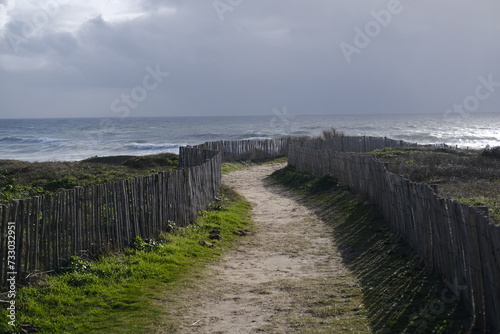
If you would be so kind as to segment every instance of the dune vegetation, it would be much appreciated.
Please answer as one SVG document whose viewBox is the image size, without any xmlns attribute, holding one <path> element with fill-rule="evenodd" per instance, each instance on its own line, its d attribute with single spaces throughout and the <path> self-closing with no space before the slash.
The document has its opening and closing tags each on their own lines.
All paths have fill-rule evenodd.
<svg viewBox="0 0 500 334">
<path fill-rule="evenodd" d="M 492 222 L 500 225 L 500 153 L 500 149 L 487 147 L 483 150 L 469 150 L 446 148 L 418 147 L 410 147 L 406 148 L 386 148 L 368 153 L 376 156 L 379 161 L 387 163 L 390 171 L 408 177 L 411 181 L 436 185 L 438 194 L 445 198 L 449 198 L 468 205 L 478 207 L 484 206 L 488 207 Z"/>
<path fill-rule="evenodd" d="M 84 186 L 150 175 L 154 173 L 173 170 L 178 168 L 178 155 L 170 153 L 165 153 L 156 155 L 142 156 L 125 156 L 97 157 L 75 162 L 31 162 L 12 160 L 0 160 L 0 204 L 8 204 L 14 199 L 20 199 L 47 194 L 51 194 L 60 190 L 71 189 L 76 186 Z"/>
</svg>

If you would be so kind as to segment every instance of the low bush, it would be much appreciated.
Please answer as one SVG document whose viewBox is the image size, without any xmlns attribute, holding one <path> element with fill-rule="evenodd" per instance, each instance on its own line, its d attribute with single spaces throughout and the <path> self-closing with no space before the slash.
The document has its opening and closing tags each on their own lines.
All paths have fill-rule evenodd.
<svg viewBox="0 0 500 334">
<path fill-rule="evenodd" d="M 488 145 L 482 150 L 481 155 L 482 156 L 487 158 L 491 158 L 500 159 L 500 146 L 491 147 Z"/>
</svg>

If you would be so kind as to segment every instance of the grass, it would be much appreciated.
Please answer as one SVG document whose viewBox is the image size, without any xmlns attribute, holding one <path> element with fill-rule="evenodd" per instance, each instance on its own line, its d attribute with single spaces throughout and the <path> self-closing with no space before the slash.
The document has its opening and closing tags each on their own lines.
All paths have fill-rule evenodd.
<svg viewBox="0 0 500 334">
<path fill-rule="evenodd" d="M 287 160 L 286 156 L 281 158 L 273 159 L 265 161 L 256 162 L 252 161 L 227 162 L 224 162 L 222 166 L 222 173 L 225 174 L 229 174 L 229 173 L 247 168 L 258 165 L 261 165 L 286 162 Z"/>
<path fill-rule="evenodd" d="M 279 289 L 288 295 L 282 307 L 277 307 L 271 321 L 261 329 L 263 333 L 295 333 L 320 334 L 371 333 L 370 325 L 367 320 L 366 313 L 362 304 L 362 292 L 353 276 L 347 272 L 333 276 L 302 279 L 292 279 L 280 281 Z M 267 289 L 261 292 L 266 295 Z M 270 292 L 270 298 L 274 298 Z"/>
<path fill-rule="evenodd" d="M 320 316 L 325 316 L 324 323 L 330 325 L 339 320 L 337 332 L 414 333 L 471 333 L 469 319 L 447 287 L 440 282 L 412 253 L 408 246 L 401 238 L 390 231 L 373 206 L 338 183 L 336 179 L 330 176 L 319 178 L 307 173 L 295 171 L 291 166 L 274 173 L 272 177 L 275 181 L 293 188 L 298 193 L 301 200 L 332 227 L 333 237 L 341 253 L 343 261 L 352 272 L 360 286 L 357 288 L 352 285 L 352 279 L 347 275 L 334 284 L 345 291 L 344 300 L 339 302 L 338 296 L 331 296 L 315 301 L 317 314 L 309 314 L 293 320 L 298 328 L 306 328 Z M 367 317 L 371 330 L 363 329 L 356 312 L 362 312 Z M 362 309 L 355 310 L 349 300 L 353 300 L 362 299 Z M 318 329 L 303 332 L 312 333 L 327 333 Z"/>
<path fill-rule="evenodd" d="M 340 131 L 333 127 L 330 127 L 332 128 L 322 130 L 322 132 L 320 136 L 318 137 L 316 137 L 316 139 L 323 140 L 329 140 L 338 137 L 344 137 L 345 135 L 344 133 Z"/>
<path fill-rule="evenodd" d="M 240 170 L 251 167 L 256 165 L 256 163 L 249 161 L 242 161 L 240 162 L 224 162 L 222 165 L 222 174 L 226 175 L 232 172 Z"/>
<path fill-rule="evenodd" d="M 178 168 L 178 156 L 170 153 L 164 153 L 155 155 L 135 157 L 131 156 L 96 157 L 77 162 L 29 162 L 13 160 L 0 160 L 0 204 L 8 204 L 14 199 L 22 199 L 34 196 L 53 193 L 63 189 L 71 189 L 76 186 L 84 186 L 149 175 L 162 171 L 172 170 Z"/>
<path fill-rule="evenodd" d="M 368 153 L 373 154 L 381 161 L 389 164 L 389 170 L 397 174 L 403 175 L 416 182 L 438 185 L 438 192 L 440 196 L 452 199 L 462 203 L 474 206 L 487 206 L 490 210 L 491 221 L 500 225 L 500 159 L 492 153 L 498 151 L 493 149 L 477 150 L 466 150 L 443 148 L 386 148 Z"/>
<path fill-rule="evenodd" d="M 89 262 L 76 258 L 70 259 L 69 264 L 57 274 L 43 277 L 35 285 L 19 288 L 17 298 L 17 323 L 22 324 L 24 329 L 33 328 L 45 333 L 147 333 L 162 316 L 162 308 L 157 302 L 162 296 L 182 287 L 188 278 L 203 269 L 204 265 L 218 258 L 222 252 L 230 247 L 238 238 L 231 231 L 242 229 L 251 229 L 252 225 L 249 219 L 251 205 L 229 189 L 224 188 L 220 196 L 223 200 L 217 203 L 214 210 L 202 212 L 196 224 L 161 235 L 157 241 L 143 241 L 136 238 L 129 249 L 123 253 L 105 256 L 94 262 Z M 209 233 L 215 229 L 219 230 L 222 237 L 220 241 L 209 240 Z M 12 333 L 12 328 L 3 320 L 0 324 L 0 333 Z M 176 328 L 176 319 L 162 320 L 164 328 Z M 199 241 L 208 241 L 216 246 L 212 248 L 200 245 Z M 0 317 L 6 319 L 6 312 L 2 306 Z"/>
</svg>

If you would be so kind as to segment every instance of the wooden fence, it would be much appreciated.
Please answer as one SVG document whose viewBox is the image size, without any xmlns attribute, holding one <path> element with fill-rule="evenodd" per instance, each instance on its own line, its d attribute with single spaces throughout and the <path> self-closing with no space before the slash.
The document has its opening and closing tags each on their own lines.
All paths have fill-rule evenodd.
<svg viewBox="0 0 500 334">
<path fill-rule="evenodd" d="M 484 329 L 489 327 L 496 332 L 500 331 L 500 227 L 490 223 L 488 217 L 481 211 L 463 204 L 439 197 L 429 185 L 414 183 L 403 177 L 390 172 L 372 156 L 338 152 L 334 150 L 315 150 L 290 144 L 288 159 L 288 163 L 300 170 L 307 171 L 319 176 L 331 174 L 356 191 L 366 196 L 379 207 L 385 219 L 393 230 L 403 236 L 409 244 L 428 265 L 438 271 L 455 295 L 463 300 L 478 327 Z"/>
<path fill-rule="evenodd" d="M 208 142 L 195 146 L 196 148 L 223 152 L 223 160 L 228 162 L 233 161 L 260 161 L 273 158 L 284 157 L 288 155 L 288 145 L 292 140 L 289 136 L 288 138 L 284 138 L 261 140 L 247 140 L 225 141 L 220 141 Z"/>
<path fill-rule="evenodd" d="M 192 147 L 198 149 L 223 152 L 223 161 L 243 161 L 247 160 L 256 161 L 261 161 L 280 157 L 284 157 L 288 155 L 288 147 L 292 144 L 313 149 L 332 149 L 343 152 L 367 152 L 388 147 L 394 148 L 399 147 L 414 147 L 423 145 L 388 138 L 361 136 L 342 136 L 324 140 L 311 139 L 307 137 L 303 138 L 299 137 L 291 137 L 262 140 L 250 140 L 220 141 L 208 142 Z M 449 146 L 443 145 L 431 145 L 434 146 Z"/>
<path fill-rule="evenodd" d="M 325 140 L 308 140 L 296 143 L 299 146 L 317 150 L 330 149 L 341 152 L 369 152 L 377 149 L 381 149 L 387 147 L 393 148 L 400 147 L 414 147 L 419 145 L 415 143 L 411 143 L 400 140 L 396 140 L 385 137 L 353 136 L 340 136 Z"/>
<path fill-rule="evenodd" d="M 78 187 L 52 195 L 46 195 L 24 200 L 15 200 L 12 204 L 0 206 L 0 279 L 2 288 L 6 288 L 7 272 L 16 272 L 18 280 L 35 271 L 48 271 L 59 267 L 72 255 L 93 257 L 101 253 L 125 248 L 135 236 L 151 239 L 166 230 L 169 223 L 173 222 L 178 226 L 185 226 L 194 220 L 198 212 L 203 209 L 214 199 L 221 184 L 221 172 L 222 154 L 218 152 L 187 149 L 180 152 L 183 161 L 187 162 L 188 167 L 174 172 L 166 172 L 139 178 L 85 187 Z M 15 248 L 11 254 L 15 254 L 15 258 L 8 258 L 9 245 L 7 237 L 9 228 L 15 231 Z M 7 267 L 9 259 L 15 265 L 11 268 Z"/>
<path fill-rule="evenodd" d="M 385 137 L 355 136 L 340 136 L 325 140 L 312 139 L 314 140 L 303 140 L 291 138 L 290 143 L 303 147 L 319 150 L 328 149 L 332 149 L 339 152 L 370 152 L 379 149 L 387 148 L 410 147 L 452 148 L 451 149 L 457 148 L 457 146 L 451 146 L 444 143 L 440 144 L 428 144 L 424 145 L 416 143 L 412 143 L 401 140 L 396 140 Z"/>
</svg>

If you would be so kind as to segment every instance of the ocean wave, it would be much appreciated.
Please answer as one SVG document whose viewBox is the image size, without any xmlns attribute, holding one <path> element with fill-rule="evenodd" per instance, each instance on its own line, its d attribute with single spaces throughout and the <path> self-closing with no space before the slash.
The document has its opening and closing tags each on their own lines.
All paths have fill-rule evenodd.
<svg viewBox="0 0 500 334">
<path fill-rule="evenodd" d="M 431 134 L 423 133 L 416 133 L 414 134 L 402 134 L 395 136 L 399 139 L 401 139 L 409 141 L 418 141 L 416 142 L 422 141 L 428 143 L 426 142 L 433 141 L 441 141 L 444 139 L 442 138 Z"/>
<path fill-rule="evenodd" d="M 193 138 L 208 139 L 216 139 L 223 138 L 227 135 L 215 133 L 202 133 L 200 134 L 194 134 L 189 136 Z"/>
<path fill-rule="evenodd" d="M 249 137 L 245 138 L 245 140 L 266 140 L 270 138 L 268 137 Z"/>
<path fill-rule="evenodd" d="M 244 139 L 255 140 L 252 138 L 268 139 L 272 136 L 264 133 L 257 132 L 253 132 L 253 133 L 248 132 L 244 134 L 237 137 Z"/>
<path fill-rule="evenodd" d="M 360 126 L 358 127 L 354 127 L 351 129 L 356 130 L 365 130 L 369 131 L 372 130 L 376 130 L 376 128 L 371 126 Z"/>
<path fill-rule="evenodd" d="M 454 140 L 474 141 L 492 141 L 499 140 L 499 138 L 495 137 L 483 136 L 466 135 L 462 136 L 451 136 L 447 138 Z"/>
<path fill-rule="evenodd" d="M 431 134 L 427 133 L 417 133 L 413 134 L 402 134 L 394 135 L 393 139 L 404 140 L 408 142 L 415 142 L 421 144 L 438 144 L 445 143 L 449 145 L 456 146 L 463 148 L 469 148 L 480 149 L 485 147 L 486 145 L 495 146 L 500 144 L 500 138 L 495 137 L 483 134 L 464 134 L 442 133 Z"/>
<path fill-rule="evenodd" d="M 126 146 L 128 148 L 140 151 L 164 150 L 167 150 L 176 149 L 183 145 L 184 144 L 173 144 L 169 143 L 163 144 L 143 143 L 134 143 Z"/>
<path fill-rule="evenodd" d="M 63 142 L 68 141 L 64 139 L 46 138 L 44 137 L 40 138 L 33 138 L 13 137 L 3 137 L 5 138 L 0 138 L 0 142 L 5 143 L 13 143 L 20 144 L 24 143 L 28 144 L 37 143 L 52 143 Z"/>
</svg>

